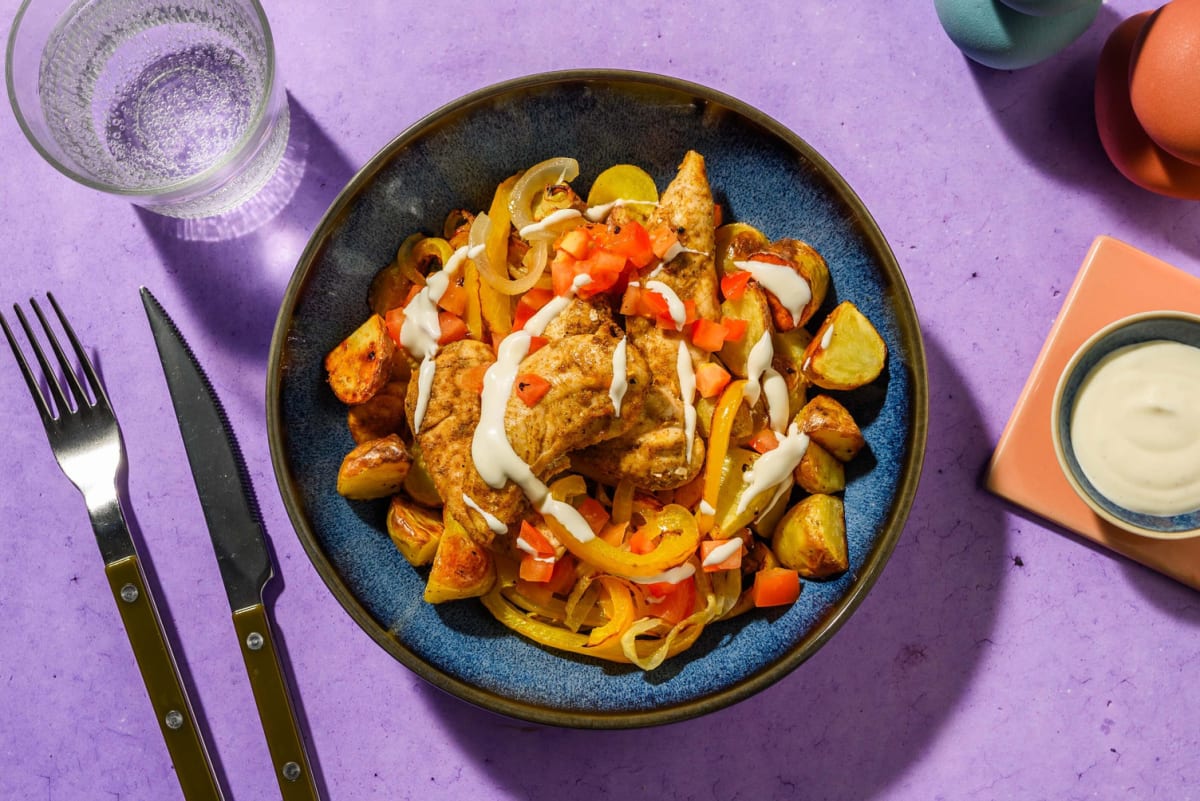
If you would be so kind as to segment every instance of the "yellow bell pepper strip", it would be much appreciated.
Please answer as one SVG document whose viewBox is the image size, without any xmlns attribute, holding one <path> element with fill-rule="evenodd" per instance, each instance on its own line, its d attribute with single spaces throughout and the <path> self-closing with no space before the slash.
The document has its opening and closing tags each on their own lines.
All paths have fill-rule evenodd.
<svg viewBox="0 0 1200 801">
<path fill-rule="evenodd" d="M 646 518 L 646 526 L 652 527 L 660 533 L 657 546 L 646 554 L 636 554 L 612 545 L 599 537 L 584 541 L 577 540 L 565 527 L 548 517 L 547 522 L 562 544 L 576 557 L 603 572 L 625 577 L 641 578 L 655 576 L 682 563 L 695 552 L 699 544 L 700 534 L 694 516 L 682 506 L 671 504 L 656 512 L 648 510 L 643 513 Z"/>
<path fill-rule="evenodd" d="M 722 469 L 729 446 L 734 420 L 743 400 L 743 390 L 746 384 L 745 379 L 731 382 L 724 391 L 714 411 L 708 445 L 705 472 L 703 500 L 711 508 L 715 510 L 721 483 Z M 712 529 L 714 522 L 714 514 L 701 512 L 697 516 L 700 531 L 705 534 Z"/>
<path fill-rule="evenodd" d="M 596 646 L 611 638 L 619 635 L 633 622 L 634 606 L 630 588 L 626 582 L 611 576 L 603 576 L 597 580 L 602 592 L 600 603 L 602 607 L 606 609 L 608 620 L 604 625 L 592 629 L 588 638 L 588 646 Z"/>
<path fill-rule="evenodd" d="M 480 294 L 480 279 L 476 265 L 471 261 L 467 261 L 462 269 L 462 285 L 467 297 L 466 307 L 463 318 L 467 326 L 469 338 L 478 341 L 483 341 L 484 330 Z"/>
<path fill-rule="evenodd" d="M 497 188 L 488 216 L 491 223 L 484 243 L 486 256 L 492 269 L 507 272 L 507 249 L 511 219 L 508 209 L 508 199 L 515 181 L 514 177 L 500 184 Z M 485 280 L 480 280 L 480 294 L 482 315 L 496 341 L 508 335 L 512 328 L 512 296 L 502 293 Z"/>
</svg>

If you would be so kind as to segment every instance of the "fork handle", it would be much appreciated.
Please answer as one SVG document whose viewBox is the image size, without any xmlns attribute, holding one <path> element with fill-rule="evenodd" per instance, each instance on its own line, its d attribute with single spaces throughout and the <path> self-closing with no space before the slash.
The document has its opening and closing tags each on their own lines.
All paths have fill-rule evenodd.
<svg viewBox="0 0 1200 801">
<path fill-rule="evenodd" d="M 222 801 L 222 795 L 216 780 L 207 750 L 201 736 L 158 612 L 137 555 L 130 555 L 107 564 L 106 573 L 134 654 L 186 801 Z"/>
</svg>

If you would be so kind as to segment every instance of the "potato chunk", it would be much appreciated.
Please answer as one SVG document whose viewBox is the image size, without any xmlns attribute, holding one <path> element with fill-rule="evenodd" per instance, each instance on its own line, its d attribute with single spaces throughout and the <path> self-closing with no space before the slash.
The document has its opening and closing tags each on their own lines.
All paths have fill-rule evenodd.
<svg viewBox="0 0 1200 801">
<path fill-rule="evenodd" d="M 848 410 L 837 401 L 826 395 L 816 395 L 800 411 L 795 420 L 801 430 L 822 447 L 844 463 L 854 457 L 865 444 L 865 440 L 859 427 Z"/>
<path fill-rule="evenodd" d="M 789 510 L 776 528 L 772 540 L 772 548 L 781 565 L 797 570 L 800 575 L 807 578 L 825 578 L 847 570 L 848 556 L 845 531 L 844 508 L 842 500 L 834 496 L 814 493 Z"/>
<path fill-rule="evenodd" d="M 405 399 L 408 383 L 403 381 L 391 381 L 385 385 L 369 399 L 361 403 L 350 407 L 347 413 L 347 424 L 352 437 L 357 444 L 400 432 L 405 425 Z"/>
<path fill-rule="evenodd" d="M 491 587 L 496 575 L 494 560 L 490 552 L 483 546 L 471 539 L 462 527 L 447 519 L 443 534 L 438 544 L 424 592 L 424 600 L 430 604 L 484 595 Z"/>
<path fill-rule="evenodd" d="M 811 438 L 803 457 L 792 473 L 796 484 L 809 493 L 819 493 L 828 494 L 845 490 L 845 469 L 843 463 Z"/>
<path fill-rule="evenodd" d="M 345 497 L 356 500 L 367 500 L 389 496 L 401 490 L 412 463 L 412 459 L 399 435 L 394 434 L 368 441 L 356 446 L 344 459 L 337 476 L 337 491 Z"/>
<path fill-rule="evenodd" d="M 746 287 L 745 293 L 736 300 L 725 300 L 720 304 L 721 315 L 724 320 L 740 320 L 746 323 L 745 333 L 738 341 L 725 341 L 718 355 L 721 361 L 732 374 L 741 378 L 746 377 L 749 354 L 765 333 L 771 331 L 771 313 L 767 298 L 767 293 L 754 283 Z"/>
<path fill-rule="evenodd" d="M 848 390 L 860 387 L 874 380 L 882 371 L 886 360 L 887 350 L 885 343 L 869 320 L 849 301 L 844 301 L 830 313 L 815 334 L 805 352 L 804 373 L 813 384 L 827 389 Z"/>
<path fill-rule="evenodd" d="M 766 252 L 782 257 L 808 284 L 811 294 L 810 298 L 801 311 L 798 320 L 794 320 L 790 311 L 771 293 L 766 294 L 777 330 L 783 332 L 790 331 L 809 322 L 824 301 L 830 284 L 830 274 L 826 263 L 822 256 L 808 244 L 802 241 L 793 239 L 780 239 L 766 248 Z"/>
<path fill-rule="evenodd" d="M 325 361 L 329 384 L 337 398 L 344 403 L 353 405 L 364 402 L 372 397 L 390 380 L 396 347 L 388 333 L 384 318 L 374 313 L 356 330 L 328 354 Z"/>
<path fill-rule="evenodd" d="M 402 495 L 397 494 L 392 497 L 386 521 L 387 531 L 394 544 L 407 561 L 414 566 L 421 566 L 427 564 L 433 559 L 443 532 L 443 526 L 441 514 L 418 505 Z"/>
</svg>

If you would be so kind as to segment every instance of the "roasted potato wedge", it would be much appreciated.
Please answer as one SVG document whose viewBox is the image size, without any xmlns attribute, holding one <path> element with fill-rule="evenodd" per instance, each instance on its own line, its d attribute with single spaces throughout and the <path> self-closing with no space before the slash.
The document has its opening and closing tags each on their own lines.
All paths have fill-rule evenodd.
<svg viewBox="0 0 1200 801">
<path fill-rule="evenodd" d="M 356 500 L 366 500 L 385 497 L 398 492 L 402 487 L 412 464 L 412 459 L 400 437 L 394 433 L 385 437 L 365 442 L 355 447 L 344 459 L 337 475 L 337 491 L 345 497 Z"/>
<path fill-rule="evenodd" d="M 865 444 L 865 440 L 859 427 L 848 410 L 841 403 L 826 395 L 821 394 L 814 396 L 801 410 L 794 420 L 801 430 L 822 447 L 842 462 L 846 462 L 853 458 Z"/>
<path fill-rule="evenodd" d="M 752 524 L 767 510 L 773 499 L 773 493 L 769 491 L 761 493 L 752 500 L 743 511 L 737 511 L 741 498 L 750 485 L 743 480 L 743 474 L 751 468 L 760 455 L 744 448 L 731 447 L 722 465 L 721 488 L 715 505 L 714 526 L 712 536 L 716 538 L 724 537 Z"/>
<path fill-rule="evenodd" d="M 362 403 L 371 398 L 391 379 L 393 362 L 397 349 L 387 330 L 384 317 L 373 313 L 367 320 L 329 353 L 324 361 L 329 383 L 336 397 L 344 403 L 352 405 Z"/>
<path fill-rule="evenodd" d="M 811 340 L 811 335 L 804 327 L 798 327 L 786 332 L 775 332 L 772 336 L 774 351 L 772 365 L 784 378 L 788 388 L 789 404 L 789 417 L 794 417 L 805 404 L 809 383 L 803 372 L 804 351 Z"/>
<path fill-rule="evenodd" d="M 753 411 L 743 402 L 735 414 L 730 437 L 732 443 L 740 445 L 748 442 L 765 424 L 763 403 L 758 404 Z M 720 395 L 710 398 L 697 398 L 695 405 L 697 416 L 697 431 L 706 440 L 710 439 L 712 420 Z"/>
<path fill-rule="evenodd" d="M 733 262 L 749 258 L 750 254 L 763 250 L 770 244 L 767 238 L 754 227 L 745 223 L 732 223 L 716 228 L 716 248 L 718 273 L 723 276 L 736 271 Z"/>
<path fill-rule="evenodd" d="M 487 548 L 471 539 L 461 526 L 447 519 L 435 554 L 424 592 L 424 601 L 431 603 L 441 603 L 447 601 L 481 596 L 490 590 L 496 575 L 494 560 Z"/>
<path fill-rule="evenodd" d="M 757 536 L 769 540 L 779 522 L 789 507 L 791 493 L 783 493 L 773 505 L 768 508 L 756 519 L 751 523 L 750 527 Z"/>
<path fill-rule="evenodd" d="M 782 565 L 796 570 L 804 578 L 825 578 L 846 570 L 848 566 L 848 555 L 845 530 L 844 505 L 840 498 L 825 494 L 814 494 L 804 499 L 789 510 L 777 527 L 772 538 L 772 550 Z"/>
<path fill-rule="evenodd" d="M 780 257 L 786 261 L 807 282 L 811 294 L 810 298 L 801 311 L 798 320 L 794 319 L 791 314 L 773 294 L 767 292 L 767 298 L 777 330 L 783 332 L 790 331 L 807 323 L 813 317 L 824 301 L 830 285 L 830 274 L 826 263 L 819 253 L 804 241 L 784 238 L 777 241 L 768 246 L 765 251 Z"/>
<path fill-rule="evenodd" d="M 404 381 L 390 381 L 369 399 L 348 409 L 347 416 L 348 427 L 352 437 L 357 444 L 384 437 L 390 434 L 400 433 L 405 426 L 405 409 L 404 404 L 408 383 Z"/>
<path fill-rule="evenodd" d="M 756 285 L 748 285 L 744 294 L 736 300 L 726 300 L 721 303 L 721 314 L 723 319 L 736 319 L 745 321 L 746 329 L 743 337 L 735 342 L 725 342 L 718 354 L 726 369 L 739 378 L 745 378 L 747 374 L 747 363 L 750 352 L 765 333 L 771 331 L 771 314 L 765 291 Z"/>
<path fill-rule="evenodd" d="M 429 472 L 421 451 L 415 441 L 409 449 L 413 462 L 404 481 L 404 490 L 412 499 L 427 507 L 439 507 L 444 503 Z"/>
<path fill-rule="evenodd" d="M 829 494 L 845 490 L 845 469 L 843 463 L 810 437 L 810 441 L 803 457 L 792 473 L 796 484 L 809 493 Z"/>
<path fill-rule="evenodd" d="M 844 301 L 831 312 L 814 335 L 806 350 L 803 370 L 806 376 L 813 384 L 826 389 L 848 390 L 857 388 L 871 382 L 883 371 L 887 353 L 886 344 L 871 323 L 851 301 Z"/>
<path fill-rule="evenodd" d="M 387 531 L 394 544 L 407 561 L 414 566 L 422 566 L 427 564 L 433 559 L 443 533 L 442 515 L 438 512 L 430 510 L 415 503 L 401 494 L 392 497 L 386 520 Z"/>
</svg>

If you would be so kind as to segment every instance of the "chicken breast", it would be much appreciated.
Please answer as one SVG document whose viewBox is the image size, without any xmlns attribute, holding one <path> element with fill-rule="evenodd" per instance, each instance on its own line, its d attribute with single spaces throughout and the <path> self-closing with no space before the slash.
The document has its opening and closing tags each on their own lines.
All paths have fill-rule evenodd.
<svg viewBox="0 0 1200 801">
<path fill-rule="evenodd" d="M 693 479 L 702 468 L 705 453 L 703 440 L 696 436 L 689 453 L 687 446 L 684 413 L 677 368 L 680 341 L 686 341 L 681 333 L 663 329 L 650 319 L 632 316 L 625 321 L 630 344 L 643 354 L 653 377 L 642 420 L 625 435 L 572 455 L 571 465 L 582 474 L 610 484 L 626 478 L 641 488 L 653 491 L 676 488 Z M 677 175 L 663 193 L 649 226 L 665 224 L 674 229 L 685 252 L 671 260 L 655 277 L 682 298 L 694 300 L 699 317 L 719 319 L 718 280 L 715 263 L 715 227 L 712 196 L 702 155 L 690 150 L 682 161 Z M 708 360 L 708 354 L 687 343 L 694 367 Z"/>
</svg>

